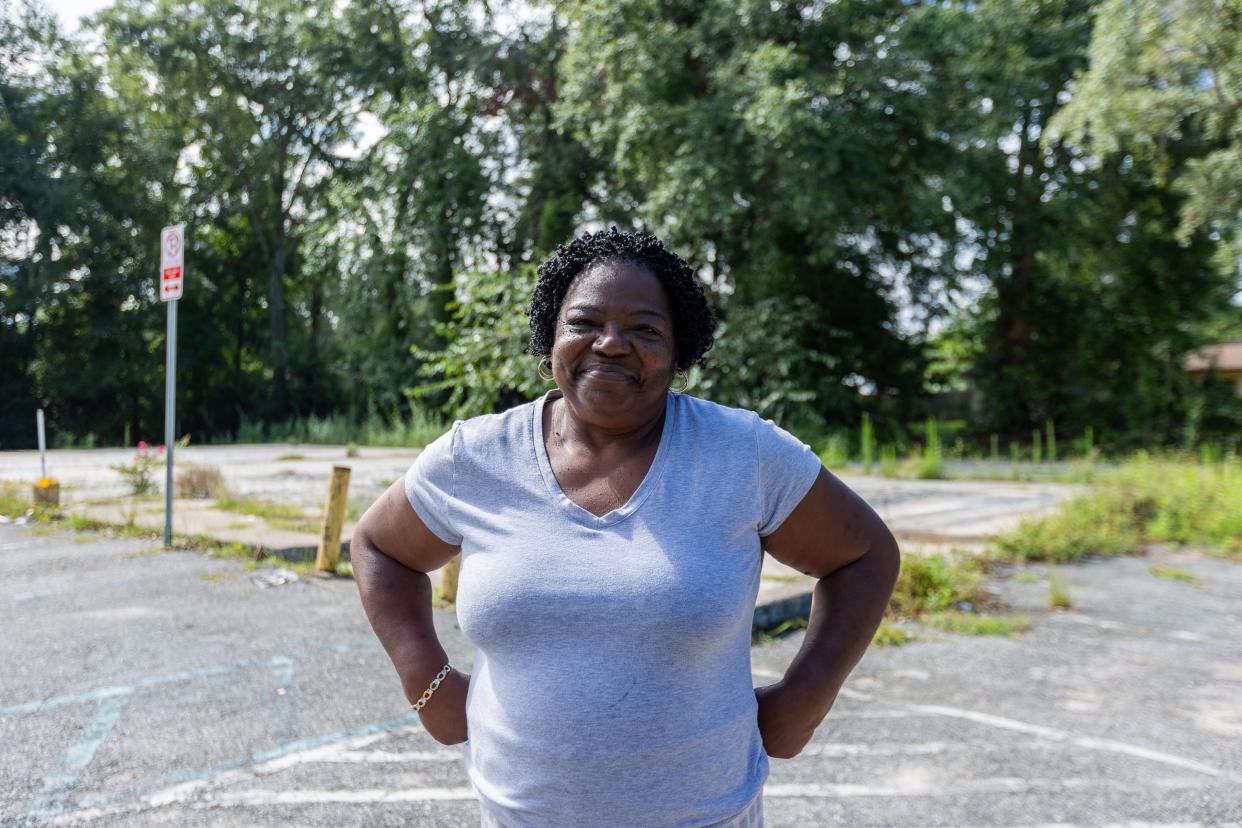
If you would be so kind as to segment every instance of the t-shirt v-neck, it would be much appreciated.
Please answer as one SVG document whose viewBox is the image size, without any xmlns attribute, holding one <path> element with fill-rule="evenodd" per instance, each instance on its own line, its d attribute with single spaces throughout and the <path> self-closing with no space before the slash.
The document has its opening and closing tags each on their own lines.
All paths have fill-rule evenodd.
<svg viewBox="0 0 1242 828">
<path fill-rule="evenodd" d="M 676 415 L 677 408 L 673 394 L 667 393 L 665 415 L 659 445 L 645 476 L 627 501 L 619 507 L 599 516 L 594 514 L 571 499 L 564 491 L 556 477 L 547 454 L 543 426 L 543 413 L 546 403 L 551 399 L 563 396 L 559 389 L 551 389 L 534 402 L 532 430 L 533 446 L 537 461 L 549 495 L 567 517 L 583 525 L 594 528 L 612 526 L 632 515 L 644 502 L 656 485 L 675 437 Z"/>
</svg>

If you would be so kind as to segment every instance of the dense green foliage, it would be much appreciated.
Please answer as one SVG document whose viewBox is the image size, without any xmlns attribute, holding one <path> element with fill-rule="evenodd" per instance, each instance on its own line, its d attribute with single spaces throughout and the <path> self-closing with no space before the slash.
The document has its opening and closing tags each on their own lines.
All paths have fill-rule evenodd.
<svg viewBox="0 0 1242 828">
<path fill-rule="evenodd" d="M 1001 556 L 1021 561 L 1036 560 L 1071 562 L 1090 554 L 1138 554 L 1149 541 L 1208 547 L 1236 557 L 1242 556 L 1242 465 L 1235 456 L 1217 462 L 1195 463 L 1176 458 L 1154 459 L 1141 455 L 1123 465 L 1117 472 L 1100 478 L 1090 493 L 1071 501 L 1050 516 L 1024 521 L 1018 528 L 998 539 L 995 549 Z"/>
<path fill-rule="evenodd" d="M 1186 351 L 1214 338 L 1242 338 L 1238 285 L 1240 19 L 1237 3 L 1183 2 L 1171 16 L 1150 0 L 987 0 L 980 2 L 697 0 L 498 4 L 438 1 L 118 0 L 70 36 L 36 0 L 0 1 L 0 449 L 33 445 L 34 408 L 46 408 L 53 443 L 160 439 L 165 310 L 154 291 L 159 226 L 186 223 L 188 286 L 180 307 L 179 431 L 198 440 L 424 434 L 441 421 L 516 404 L 545 388 L 523 346 L 532 267 L 579 230 L 613 223 L 656 231 L 697 269 L 722 324 L 715 347 L 692 375 L 692 392 L 783 420 L 809 436 L 854 432 L 868 412 L 867 461 L 887 458 L 940 393 L 976 388 L 983 396 L 966 439 L 1023 440 L 1052 420 L 1066 446 L 1089 432 L 1106 446 L 1237 441 L 1242 410 L 1222 387 L 1196 388 L 1180 368 Z M 942 448 L 920 455 L 936 477 Z"/>
</svg>

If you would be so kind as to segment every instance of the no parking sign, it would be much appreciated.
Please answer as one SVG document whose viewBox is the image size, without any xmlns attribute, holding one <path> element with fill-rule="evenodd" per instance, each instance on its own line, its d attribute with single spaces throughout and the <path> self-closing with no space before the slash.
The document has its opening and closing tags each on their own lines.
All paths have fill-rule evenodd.
<svg viewBox="0 0 1242 828">
<path fill-rule="evenodd" d="M 183 291 L 184 243 L 184 225 L 175 225 L 162 228 L 160 239 L 160 298 L 164 301 L 180 299 Z"/>
<path fill-rule="evenodd" d="M 161 300 L 167 303 L 166 372 L 165 405 L 165 435 L 166 459 L 164 544 L 167 548 L 172 543 L 173 485 L 173 456 L 176 439 L 175 418 L 177 301 L 182 297 L 184 276 L 184 225 L 165 226 L 160 233 L 160 268 L 159 291 Z"/>
</svg>

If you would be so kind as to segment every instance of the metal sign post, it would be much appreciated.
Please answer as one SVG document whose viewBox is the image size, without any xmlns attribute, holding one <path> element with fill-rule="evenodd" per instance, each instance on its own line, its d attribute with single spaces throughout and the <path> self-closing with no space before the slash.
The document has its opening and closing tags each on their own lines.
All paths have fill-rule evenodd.
<svg viewBox="0 0 1242 828">
<path fill-rule="evenodd" d="M 173 456 L 175 440 L 175 393 L 177 305 L 183 291 L 184 241 L 184 225 L 175 225 L 162 228 L 160 243 L 160 298 L 167 303 L 165 440 L 166 464 L 164 546 L 172 546 L 172 529 L 174 474 Z"/>
<path fill-rule="evenodd" d="M 37 423 L 37 437 L 41 463 L 41 479 L 47 478 L 45 454 L 46 450 L 45 422 L 43 408 L 38 408 L 36 417 Z"/>
</svg>

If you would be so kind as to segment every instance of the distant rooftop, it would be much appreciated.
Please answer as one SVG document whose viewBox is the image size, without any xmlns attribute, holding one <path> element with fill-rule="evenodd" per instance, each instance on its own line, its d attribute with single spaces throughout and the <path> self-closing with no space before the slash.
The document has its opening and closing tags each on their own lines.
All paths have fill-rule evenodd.
<svg viewBox="0 0 1242 828">
<path fill-rule="evenodd" d="M 1242 341 L 1236 341 L 1205 346 L 1191 353 L 1186 357 L 1185 364 L 1186 370 L 1192 372 L 1223 371 L 1242 371 Z"/>
</svg>

